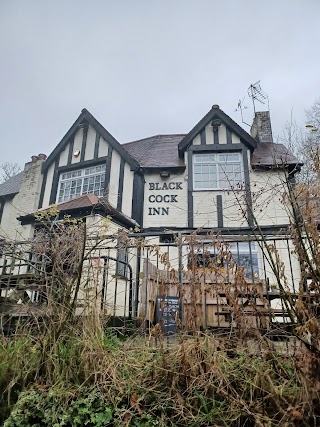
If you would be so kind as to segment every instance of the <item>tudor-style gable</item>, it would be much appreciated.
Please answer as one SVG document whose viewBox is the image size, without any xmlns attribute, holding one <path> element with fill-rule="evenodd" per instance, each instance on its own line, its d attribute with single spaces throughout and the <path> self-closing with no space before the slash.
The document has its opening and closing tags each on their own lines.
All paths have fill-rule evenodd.
<svg viewBox="0 0 320 427">
<path fill-rule="evenodd" d="M 257 142 L 233 120 L 220 109 L 218 105 L 213 105 L 212 109 L 204 116 L 182 140 L 179 144 L 179 153 L 183 158 L 183 153 L 192 145 L 199 145 L 203 146 L 210 145 L 226 145 L 243 143 L 246 147 L 252 151 L 256 148 Z"/>
<path fill-rule="evenodd" d="M 56 147 L 48 157 L 46 163 L 44 164 L 43 171 L 46 171 L 56 159 L 57 155 L 69 147 L 68 154 L 68 163 L 72 163 L 76 162 L 72 158 L 72 150 L 69 148 L 74 148 L 74 144 L 71 144 L 77 134 L 80 139 L 77 144 L 77 147 L 80 151 L 80 157 L 81 161 L 85 160 L 88 138 L 89 125 L 91 125 L 91 129 L 95 130 L 94 145 L 94 150 L 86 157 L 94 158 L 103 157 L 103 155 L 107 155 L 107 151 L 100 147 L 100 141 L 101 137 L 127 161 L 133 169 L 137 168 L 138 164 L 136 160 L 128 154 L 128 153 L 121 145 L 94 117 L 88 110 L 84 108 L 79 116 Z M 78 133 L 81 128 L 82 132 Z"/>
<path fill-rule="evenodd" d="M 222 228 L 240 225 L 245 226 L 253 224 L 250 218 L 250 207 L 239 203 L 240 197 L 250 203 L 250 180 L 249 176 L 251 155 L 257 146 L 257 142 L 215 104 L 212 108 L 179 143 L 179 155 L 184 157 L 187 167 L 188 184 L 187 195 L 188 227 L 192 228 L 205 226 Z M 247 212 L 248 224 L 243 215 L 243 211 Z"/>
<path fill-rule="evenodd" d="M 101 124 L 84 108 L 80 115 L 50 155 L 43 166 L 43 183 L 39 203 L 39 208 L 45 208 L 52 204 L 64 202 L 84 194 L 94 194 L 99 197 L 104 196 L 112 206 L 140 223 L 142 219 L 138 205 L 142 202 L 134 194 L 133 189 L 142 178 L 139 172 L 139 164 Z"/>
</svg>

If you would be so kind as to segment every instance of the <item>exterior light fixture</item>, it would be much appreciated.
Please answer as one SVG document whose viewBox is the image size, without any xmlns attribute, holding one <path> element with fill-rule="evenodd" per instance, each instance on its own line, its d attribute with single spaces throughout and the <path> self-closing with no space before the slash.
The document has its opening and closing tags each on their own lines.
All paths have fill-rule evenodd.
<svg viewBox="0 0 320 427">
<path fill-rule="evenodd" d="M 170 172 L 166 171 L 162 171 L 161 170 L 160 175 L 162 178 L 166 178 L 170 177 Z"/>
</svg>

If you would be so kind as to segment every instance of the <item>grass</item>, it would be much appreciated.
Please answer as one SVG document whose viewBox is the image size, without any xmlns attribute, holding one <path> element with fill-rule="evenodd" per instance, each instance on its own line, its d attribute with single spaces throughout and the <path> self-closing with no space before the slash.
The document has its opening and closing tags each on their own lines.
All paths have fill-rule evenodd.
<svg viewBox="0 0 320 427">
<path fill-rule="evenodd" d="M 6 427 L 23 426 L 71 426 L 75 425 L 102 426 L 239 426 L 270 426 L 319 425 L 318 407 L 320 382 L 311 374 L 314 362 L 308 354 L 289 357 L 267 349 L 251 354 L 247 347 L 239 344 L 237 350 L 231 353 L 224 350 L 228 343 L 209 334 L 196 337 L 184 336 L 174 344 L 152 347 L 140 337 L 120 340 L 110 332 L 106 334 L 82 325 L 60 335 L 57 341 L 48 346 L 48 336 L 44 334 L 39 336 L 19 335 L 9 339 L 2 337 L 0 345 L 0 384 L 2 392 L 0 422 Z"/>
</svg>

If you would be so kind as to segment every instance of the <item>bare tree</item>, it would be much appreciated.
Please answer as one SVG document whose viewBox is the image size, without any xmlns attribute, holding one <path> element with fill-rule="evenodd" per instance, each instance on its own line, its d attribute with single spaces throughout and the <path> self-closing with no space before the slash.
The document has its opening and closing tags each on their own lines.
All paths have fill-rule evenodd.
<svg viewBox="0 0 320 427">
<path fill-rule="evenodd" d="M 14 163 L 6 162 L 0 165 L 1 176 L 0 177 L 0 183 L 5 182 L 20 172 L 21 172 L 22 168 L 18 163 Z"/>
<path fill-rule="evenodd" d="M 308 123 L 312 125 L 315 129 L 319 129 L 320 127 L 320 96 L 314 103 L 306 112 L 307 120 L 308 118 Z"/>
<path fill-rule="evenodd" d="M 287 146 L 292 153 L 301 161 L 304 163 L 304 166 L 299 174 L 296 175 L 298 183 L 299 182 L 306 185 L 312 185 L 319 180 L 320 176 L 320 98 L 318 98 L 310 108 L 306 112 L 306 127 L 304 128 L 300 127 L 293 118 L 292 112 L 289 120 L 285 123 L 282 136 L 279 138 L 282 143 Z"/>
</svg>

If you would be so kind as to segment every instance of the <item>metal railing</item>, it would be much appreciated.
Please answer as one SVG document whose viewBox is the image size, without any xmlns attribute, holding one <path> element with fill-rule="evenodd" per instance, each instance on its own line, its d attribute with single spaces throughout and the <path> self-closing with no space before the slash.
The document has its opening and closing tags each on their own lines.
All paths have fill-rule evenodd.
<svg viewBox="0 0 320 427">
<path fill-rule="evenodd" d="M 249 236 L 224 239 L 220 236 L 185 236 L 170 243 L 160 243 L 157 237 L 145 237 L 144 243 L 126 245 L 127 257 L 120 260 L 118 246 L 106 247 L 99 245 L 85 262 L 81 278 L 83 286 L 77 301 L 77 314 L 86 314 L 89 307 L 94 307 L 114 326 L 133 324 L 148 326 L 160 323 L 163 328 L 172 331 L 217 328 L 236 329 L 242 327 L 269 330 L 275 325 L 290 325 L 297 320 L 290 310 L 299 296 L 306 299 L 318 311 L 316 300 L 305 286 L 301 290 L 301 273 L 299 261 L 292 242 L 288 237 L 269 237 L 259 241 Z M 3 249 L 0 259 L 0 304 L 1 328 L 5 330 L 5 325 L 18 319 L 41 316 L 41 310 L 48 305 L 48 289 L 54 281 L 47 257 L 34 256 L 28 243 L 17 243 Z M 270 252 L 273 259 L 271 263 Z"/>
</svg>

